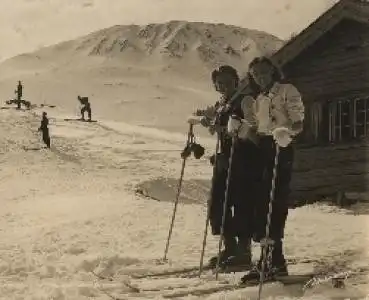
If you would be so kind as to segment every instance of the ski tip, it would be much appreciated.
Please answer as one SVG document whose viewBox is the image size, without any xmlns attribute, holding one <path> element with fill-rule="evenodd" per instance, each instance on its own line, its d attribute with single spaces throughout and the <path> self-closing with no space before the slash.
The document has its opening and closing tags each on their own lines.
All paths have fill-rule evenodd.
<svg viewBox="0 0 369 300">
<path fill-rule="evenodd" d="M 311 280 L 315 277 L 315 274 L 292 274 L 294 275 L 280 276 L 276 276 L 276 278 L 275 279 L 285 285 L 302 284 L 304 284 Z"/>
</svg>

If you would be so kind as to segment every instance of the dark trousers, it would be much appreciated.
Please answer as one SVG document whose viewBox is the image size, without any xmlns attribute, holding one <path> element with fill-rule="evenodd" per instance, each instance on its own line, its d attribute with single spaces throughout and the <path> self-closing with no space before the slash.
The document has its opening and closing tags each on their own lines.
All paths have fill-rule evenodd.
<svg viewBox="0 0 369 300">
<path fill-rule="evenodd" d="M 276 241 L 283 239 L 284 235 L 284 230 L 288 214 L 290 187 L 294 154 L 292 146 L 291 145 L 285 148 L 280 148 L 274 194 L 274 199 L 272 207 L 271 222 L 269 229 L 269 237 Z M 263 178 L 262 183 L 261 196 L 256 205 L 254 218 L 255 222 L 255 229 L 254 240 L 258 242 L 265 237 L 268 211 L 269 209 L 270 193 L 272 182 L 276 151 L 276 145 L 271 136 L 260 137 L 259 147 L 262 155 L 262 160 Z"/>
<path fill-rule="evenodd" d="M 46 145 L 49 149 L 50 147 L 51 142 L 50 138 L 49 131 L 48 129 L 44 129 L 43 131 L 42 129 L 42 135 L 43 141 Z"/>
<path fill-rule="evenodd" d="M 252 143 L 248 142 L 237 143 L 232 161 L 231 175 L 229 185 L 229 196 L 225 213 L 226 217 L 224 227 L 224 237 L 236 237 L 246 239 L 250 239 L 253 235 L 254 229 L 253 214 L 256 202 L 259 198 L 261 177 L 260 161 L 261 157 L 258 147 Z M 224 203 L 229 160 L 229 155 L 223 154 L 218 154 L 217 159 L 216 173 L 213 179 L 213 188 L 210 201 L 210 222 L 213 235 L 219 235 L 221 230 Z"/>
<path fill-rule="evenodd" d="M 21 103 L 22 103 L 21 99 L 22 95 L 21 94 L 17 94 L 17 101 L 16 99 L 17 104 L 17 108 L 20 109 L 21 109 Z"/>
<path fill-rule="evenodd" d="M 88 114 L 88 119 L 91 120 L 91 113 L 92 113 L 90 108 L 88 107 L 83 107 L 81 110 L 81 116 L 83 120 L 84 118 L 84 113 L 87 112 Z"/>
</svg>

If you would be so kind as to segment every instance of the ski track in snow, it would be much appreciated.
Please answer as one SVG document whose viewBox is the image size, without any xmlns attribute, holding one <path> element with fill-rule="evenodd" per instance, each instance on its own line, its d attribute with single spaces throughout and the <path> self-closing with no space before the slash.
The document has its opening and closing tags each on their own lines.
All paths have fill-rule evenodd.
<svg viewBox="0 0 369 300">
<path fill-rule="evenodd" d="M 51 122 L 52 150 L 25 150 L 21 147 L 36 148 L 42 147 L 40 135 L 37 131 L 39 120 L 34 114 L 23 112 L 1 111 L 1 129 L 0 163 L 1 171 L 0 192 L 1 196 L 0 233 L 0 299 L 45 300 L 109 299 L 103 289 L 121 299 L 146 299 L 144 294 L 125 294 L 129 289 L 124 283 L 129 272 L 142 272 L 159 269 L 197 265 L 200 255 L 203 229 L 206 212 L 204 206 L 180 204 L 169 251 L 169 263 L 158 266 L 155 261 L 163 256 L 172 209 L 172 204 L 141 198 L 133 193 L 133 186 L 140 181 L 159 176 L 179 176 L 181 164 L 179 156 L 185 141 L 185 134 L 173 134 L 158 130 L 105 121 L 98 123 L 66 122 L 61 115 Z M 322 263 L 315 265 L 317 269 L 336 271 L 352 271 L 368 267 L 368 233 L 369 218 L 366 214 L 354 216 L 336 208 L 319 205 L 312 205 L 290 211 L 285 243 L 287 257 L 299 259 L 319 259 Z M 199 279 L 172 278 L 132 280 L 133 285 L 137 283 L 140 288 L 154 288 L 187 284 L 199 285 Z M 186 177 L 210 178 L 211 172 L 207 159 L 198 160 L 190 159 L 185 171 Z M 200 297 L 203 299 L 246 299 L 257 295 L 256 287 Z M 368 277 L 364 274 L 348 280 L 349 285 L 356 284 L 348 294 L 352 296 L 356 290 L 369 291 Z M 328 286 L 320 285 L 305 295 L 309 299 L 313 296 L 332 297 L 333 290 Z M 265 287 L 263 296 L 281 296 L 290 297 L 279 284 Z M 205 260 L 216 253 L 218 240 L 210 235 Z M 314 269 L 311 264 L 298 264 L 290 267 L 293 272 L 308 272 Z M 118 278 L 112 282 L 100 281 L 92 274 L 93 270 L 104 275 Z M 207 151 L 211 153 L 212 139 L 203 139 Z M 215 281 L 209 281 L 210 286 L 216 285 Z M 158 292 L 154 299 L 161 299 Z"/>
</svg>

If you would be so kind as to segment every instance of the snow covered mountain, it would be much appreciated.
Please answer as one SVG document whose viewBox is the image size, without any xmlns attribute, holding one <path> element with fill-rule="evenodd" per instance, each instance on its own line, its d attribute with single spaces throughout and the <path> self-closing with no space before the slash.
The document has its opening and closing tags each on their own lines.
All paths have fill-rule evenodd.
<svg viewBox="0 0 369 300">
<path fill-rule="evenodd" d="M 74 40 L 64 42 L 53 46 L 47 47 L 33 53 L 17 56 L 5 62 L 4 65 L 15 63 L 21 65 L 31 60 L 36 61 L 40 64 L 51 59 L 63 58 L 63 61 L 92 57 L 106 58 L 119 60 L 122 65 L 133 64 L 140 64 L 179 67 L 179 71 L 185 65 L 195 67 L 200 71 L 204 65 L 208 69 L 220 64 L 231 64 L 244 70 L 250 60 L 255 56 L 272 53 L 282 46 L 283 42 L 276 37 L 264 32 L 222 24 L 215 24 L 198 22 L 176 21 L 171 21 L 166 23 L 150 24 L 144 26 L 132 25 L 120 25 L 100 30 Z"/>
</svg>

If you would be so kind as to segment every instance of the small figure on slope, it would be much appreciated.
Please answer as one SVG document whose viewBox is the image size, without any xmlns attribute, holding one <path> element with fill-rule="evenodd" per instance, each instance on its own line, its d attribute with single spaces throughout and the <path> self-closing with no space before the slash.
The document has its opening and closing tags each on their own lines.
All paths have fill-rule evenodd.
<svg viewBox="0 0 369 300">
<path fill-rule="evenodd" d="M 17 108 L 17 109 L 21 109 L 21 107 L 22 99 L 21 101 L 23 94 L 23 87 L 21 81 L 18 81 L 18 85 L 16 91 L 15 89 L 15 93 L 17 96 L 16 100 Z"/>
<path fill-rule="evenodd" d="M 220 143 L 220 148 L 211 161 L 215 170 L 212 185 L 212 192 L 209 201 L 210 223 L 213 235 L 220 235 L 221 231 L 223 213 L 226 213 L 224 228 L 224 247 L 220 256 L 220 267 L 225 271 L 248 270 L 251 265 L 251 239 L 253 235 L 253 214 L 255 203 L 259 193 L 259 184 L 262 175 L 259 171 L 260 159 L 259 150 L 256 145 L 256 128 L 255 117 L 253 113 L 254 100 L 253 96 L 258 92 L 252 89 L 239 96 L 230 104 L 230 100 L 239 86 L 239 77 L 236 70 L 230 66 L 222 66 L 212 72 L 212 79 L 215 89 L 223 96 L 219 102 L 203 111 L 199 110 L 194 114 L 203 118 L 190 117 L 187 122 L 194 124 L 201 122 L 203 126 L 208 127 L 211 134 L 216 133 Z M 231 168 L 230 181 L 227 182 L 233 135 L 237 136 L 231 161 Z M 229 191 L 226 211 L 222 212 L 225 199 L 225 191 L 229 183 Z M 215 267 L 219 256 L 214 256 L 209 263 L 211 267 Z M 245 120 L 242 124 L 237 119 Z"/>
<path fill-rule="evenodd" d="M 88 115 L 88 121 L 91 121 L 91 116 L 92 112 L 91 109 L 91 105 L 89 101 L 88 97 L 84 97 L 78 96 L 78 100 L 79 100 L 82 106 L 81 111 L 81 119 L 84 120 L 86 120 L 85 119 L 84 115 L 86 111 Z"/>
<path fill-rule="evenodd" d="M 39 131 L 43 132 L 42 133 L 43 142 L 46 144 L 47 148 L 50 148 L 50 138 L 48 124 L 49 126 L 49 121 L 47 117 L 47 113 L 45 112 L 43 112 L 42 117 L 41 124 L 38 130 Z"/>
</svg>

